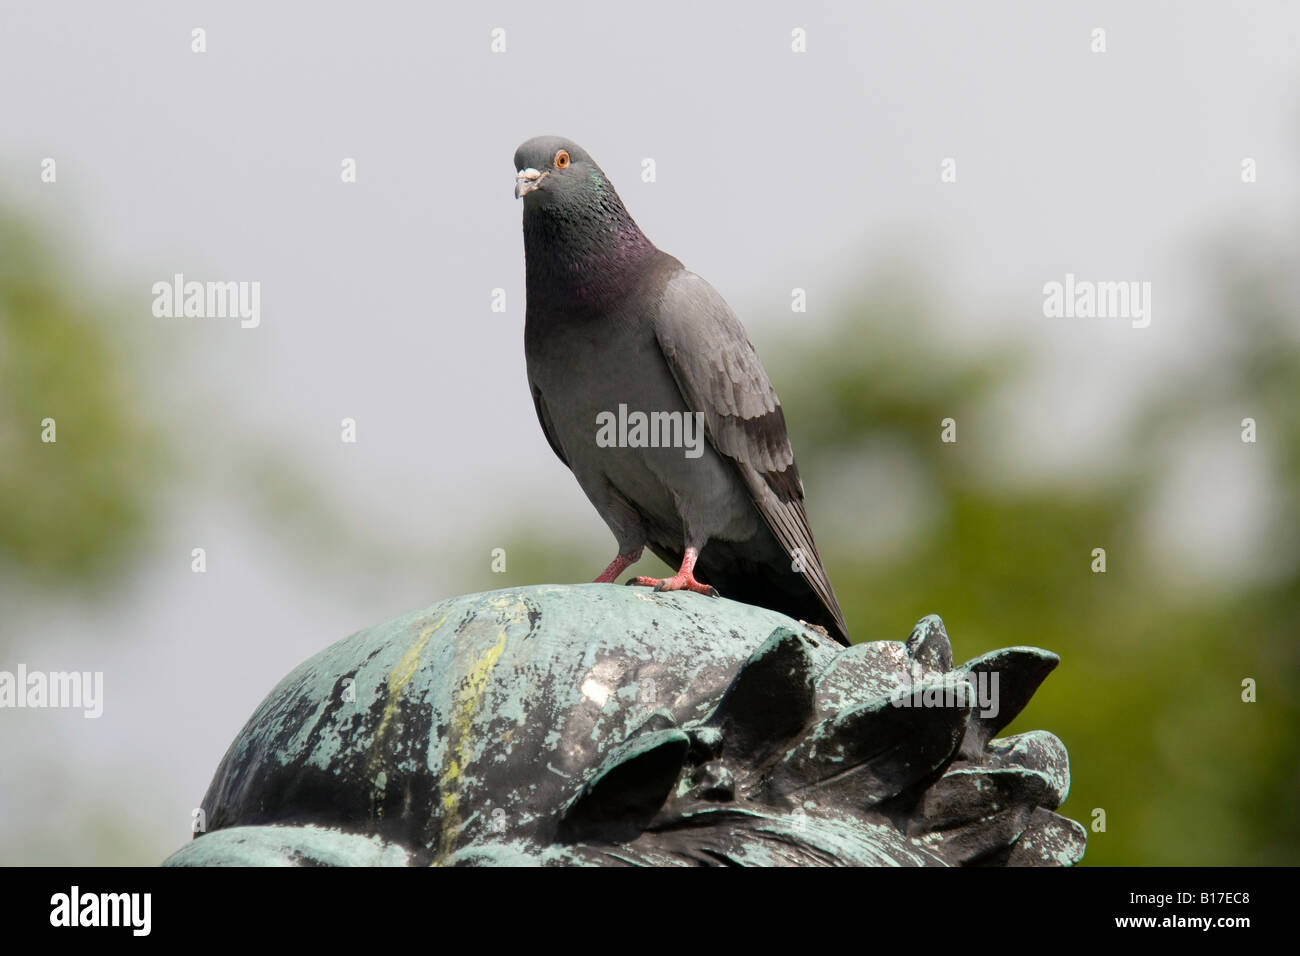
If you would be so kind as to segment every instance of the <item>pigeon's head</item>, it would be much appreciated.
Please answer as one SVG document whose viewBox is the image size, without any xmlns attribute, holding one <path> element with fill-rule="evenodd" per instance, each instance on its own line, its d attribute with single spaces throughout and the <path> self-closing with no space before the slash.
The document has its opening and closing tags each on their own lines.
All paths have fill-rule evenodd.
<svg viewBox="0 0 1300 956">
<path fill-rule="evenodd" d="M 587 200 L 611 188 L 603 172 L 580 146 L 562 137 L 542 136 L 528 140 L 517 149 L 514 158 L 516 173 L 515 196 L 536 205 L 565 204 Z"/>
</svg>

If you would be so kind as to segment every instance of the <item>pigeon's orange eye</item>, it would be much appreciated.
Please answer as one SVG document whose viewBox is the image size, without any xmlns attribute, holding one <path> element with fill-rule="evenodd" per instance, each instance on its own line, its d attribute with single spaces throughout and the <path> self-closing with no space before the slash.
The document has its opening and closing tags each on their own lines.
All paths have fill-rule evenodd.
<svg viewBox="0 0 1300 956">
<path fill-rule="evenodd" d="M 559 150 L 556 154 L 554 161 L 555 168 L 566 168 L 570 163 L 570 157 L 566 150 Z"/>
</svg>

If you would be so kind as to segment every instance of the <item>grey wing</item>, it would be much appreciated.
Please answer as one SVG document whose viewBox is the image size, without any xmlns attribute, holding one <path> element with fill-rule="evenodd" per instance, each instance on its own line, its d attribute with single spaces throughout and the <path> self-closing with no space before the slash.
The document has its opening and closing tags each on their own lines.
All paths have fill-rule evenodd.
<svg viewBox="0 0 1300 956">
<path fill-rule="evenodd" d="M 713 447 L 735 464 L 760 514 L 788 554 L 802 554 L 805 580 L 847 634 L 847 628 L 815 546 L 804 505 L 804 491 L 787 434 L 783 411 L 766 373 L 737 317 L 718 293 L 699 276 L 683 270 L 667 283 L 655 321 L 656 338 L 689 409 L 704 413 L 707 434 Z"/>
<path fill-rule="evenodd" d="M 531 390 L 536 412 L 544 434 L 550 446 L 562 463 L 571 468 L 568 463 L 555 436 L 554 429 L 550 421 L 547 410 L 539 389 L 534 385 Z"/>
</svg>

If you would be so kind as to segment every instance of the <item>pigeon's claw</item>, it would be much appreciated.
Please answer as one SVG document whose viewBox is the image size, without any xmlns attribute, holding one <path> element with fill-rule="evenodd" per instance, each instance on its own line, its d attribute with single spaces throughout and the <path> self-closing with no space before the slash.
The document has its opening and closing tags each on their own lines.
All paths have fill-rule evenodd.
<svg viewBox="0 0 1300 956">
<path fill-rule="evenodd" d="M 712 586 L 698 581 L 691 575 L 678 574 L 671 578 L 660 580 L 654 587 L 655 591 L 689 590 L 712 597 L 720 597 L 719 592 Z"/>
<path fill-rule="evenodd" d="M 719 591 L 712 586 L 698 581 L 690 574 L 679 574 L 672 577 L 660 579 L 642 576 L 635 577 L 628 580 L 627 584 L 633 586 L 645 586 L 652 587 L 656 592 L 683 590 L 688 590 L 714 597 L 720 597 Z"/>
<path fill-rule="evenodd" d="M 626 584 L 652 587 L 656 591 L 688 590 L 714 597 L 720 596 L 718 591 L 710 585 L 700 582 L 694 577 L 693 570 L 698 557 L 698 550 L 694 548 L 687 548 L 679 572 L 671 578 L 659 579 L 641 576 L 630 579 Z"/>
</svg>

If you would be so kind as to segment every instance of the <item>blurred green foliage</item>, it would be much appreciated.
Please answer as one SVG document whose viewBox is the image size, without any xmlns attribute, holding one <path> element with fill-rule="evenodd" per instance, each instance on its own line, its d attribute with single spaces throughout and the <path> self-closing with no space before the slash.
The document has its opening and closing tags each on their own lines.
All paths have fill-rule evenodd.
<svg viewBox="0 0 1300 956">
<path fill-rule="evenodd" d="M 37 235 L 18 218 L 0 208 L 0 567 L 22 583 L 69 590 L 97 589 L 107 584 L 148 532 L 154 504 L 152 490 L 162 463 L 160 439 L 148 422 L 119 341 L 113 338 L 109 303 L 81 301 L 68 277 L 81 272 L 63 267 Z M 53 419 L 56 441 L 42 442 L 43 420 Z"/>
</svg>

